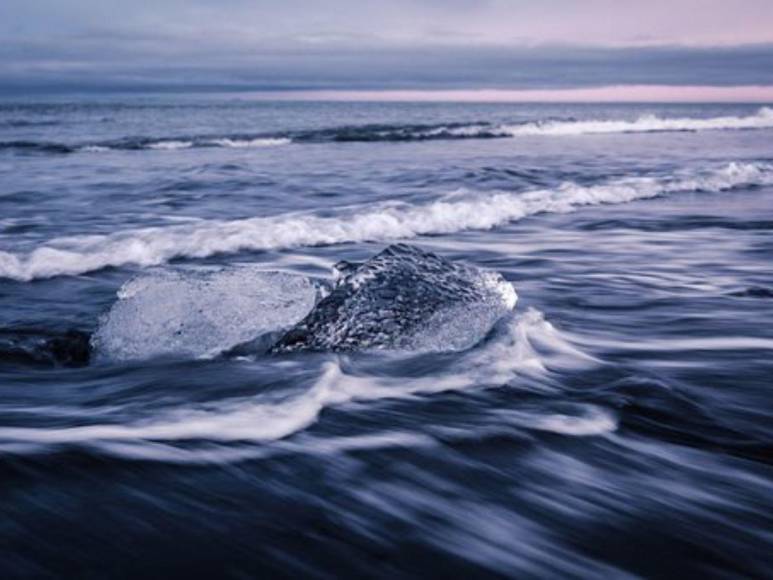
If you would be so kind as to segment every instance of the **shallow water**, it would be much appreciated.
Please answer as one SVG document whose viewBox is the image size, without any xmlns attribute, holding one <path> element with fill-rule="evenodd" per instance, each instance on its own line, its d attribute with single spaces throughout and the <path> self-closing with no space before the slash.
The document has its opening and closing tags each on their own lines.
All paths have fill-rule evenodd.
<svg viewBox="0 0 773 580">
<path fill-rule="evenodd" d="M 754 106 L 322 104 L 134 97 L 126 99 L 0 105 L 0 525 L 2 576 L 61 575 L 84 577 L 189 574 L 383 577 L 473 574 L 518 576 L 765 576 L 773 564 L 773 408 L 770 391 L 773 368 L 773 171 L 771 111 Z M 338 260 L 363 261 L 399 238 L 453 260 L 501 272 L 518 292 L 518 306 L 478 345 L 461 353 L 365 352 L 227 358 L 153 356 L 122 363 L 101 358 L 84 367 L 55 366 L 50 359 L 19 356 L 18 342 L 23 335 L 28 352 L 69 328 L 92 333 L 126 281 L 155 267 L 265 269 L 327 279 Z M 228 316 L 238 316 L 241 296 L 233 296 Z M 180 295 L 163 296 L 171 309 Z"/>
</svg>

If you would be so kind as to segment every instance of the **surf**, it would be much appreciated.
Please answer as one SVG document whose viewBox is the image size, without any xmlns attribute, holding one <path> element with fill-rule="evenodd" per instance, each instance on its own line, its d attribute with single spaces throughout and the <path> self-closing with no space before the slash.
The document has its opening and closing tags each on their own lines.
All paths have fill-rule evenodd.
<svg viewBox="0 0 773 580">
<path fill-rule="evenodd" d="M 766 161 L 731 163 L 675 172 L 669 175 L 635 176 L 609 180 L 593 185 L 566 182 L 555 188 L 529 190 L 520 192 L 456 192 L 426 203 L 379 203 L 342 209 L 329 216 L 321 216 L 311 212 L 296 212 L 270 217 L 254 217 L 236 220 L 202 220 L 189 224 L 131 229 L 108 234 L 55 238 L 26 253 L 0 251 L 0 278 L 27 281 L 96 271 L 107 267 L 136 266 L 147 267 L 161 265 L 178 258 L 204 258 L 221 254 L 339 244 L 349 242 L 406 240 L 425 235 L 450 234 L 470 230 L 488 230 L 543 213 L 566 213 L 599 205 L 622 204 L 686 192 L 720 193 L 741 188 L 773 184 L 773 166 Z"/>
<path fill-rule="evenodd" d="M 404 142 L 486 139 L 512 139 L 526 137 L 564 137 L 609 134 L 757 130 L 773 128 L 773 108 L 763 107 L 752 114 L 709 117 L 670 117 L 646 114 L 630 119 L 599 118 L 591 119 L 563 118 L 550 118 L 516 122 L 494 122 L 486 120 L 468 122 L 344 125 L 318 129 L 252 133 L 234 133 L 203 135 L 176 135 L 159 137 L 143 136 L 132 136 L 93 142 L 67 143 L 27 140 L 0 141 L 0 150 L 21 153 L 45 154 L 101 153 L 113 151 L 131 151 L 164 152 L 206 148 L 274 148 L 292 144 Z"/>
</svg>

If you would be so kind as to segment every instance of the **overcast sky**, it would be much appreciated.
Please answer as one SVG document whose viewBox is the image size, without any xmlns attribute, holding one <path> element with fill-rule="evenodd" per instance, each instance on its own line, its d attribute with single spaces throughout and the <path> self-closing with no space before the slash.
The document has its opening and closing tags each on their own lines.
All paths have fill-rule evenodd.
<svg viewBox="0 0 773 580">
<path fill-rule="evenodd" d="M 21 90 L 37 87 L 136 88 L 179 86 L 264 89 L 517 89 L 590 87 L 614 84 L 773 85 L 773 0 L 262 0 L 0 0 L 0 89 Z"/>
</svg>

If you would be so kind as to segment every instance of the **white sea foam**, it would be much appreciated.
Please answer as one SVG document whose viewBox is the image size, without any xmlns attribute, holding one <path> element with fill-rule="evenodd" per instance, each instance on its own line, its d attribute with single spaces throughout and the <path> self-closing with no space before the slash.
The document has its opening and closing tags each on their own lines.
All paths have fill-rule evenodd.
<svg viewBox="0 0 773 580">
<path fill-rule="evenodd" d="M 546 320 L 541 312 L 532 307 L 514 317 L 506 324 L 501 326 L 495 340 L 486 343 L 484 348 L 470 350 L 464 359 L 464 374 L 474 377 L 474 383 L 504 384 L 525 373 L 541 375 L 550 371 L 575 371 L 592 367 L 599 364 L 598 360 L 577 347 L 578 339 L 556 328 L 553 324 Z M 540 388 L 544 388 L 544 383 L 540 383 Z"/>
<path fill-rule="evenodd" d="M 773 128 L 773 109 L 764 106 L 755 114 L 747 116 L 728 116 L 708 118 L 663 118 L 653 115 L 646 115 L 633 120 L 596 120 L 574 121 L 556 121 L 529 123 L 521 125 L 503 125 L 493 129 L 489 128 L 488 132 L 496 135 L 513 137 L 546 135 L 551 136 L 562 136 L 613 133 L 636 133 L 723 130 L 756 129 Z M 462 135 L 466 136 L 464 129 L 460 129 Z M 449 131 L 454 134 L 456 128 Z M 479 131 L 486 132 L 484 128 Z"/>
<path fill-rule="evenodd" d="M 562 412 L 548 412 L 537 410 L 532 411 L 513 409 L 500 410 L 495 413 L 499 420 L 512 423 L 518 426 L 541 431 L 547 431 L 570 436 L 594 436 L 601 435 L 615 431 L 618 426 L 618 420 L 611 411 L 597 405 L 589 404 L 564 405 Z"/>
<path fill-rule="evenodd" d="M 361 376 L 347 372 L 345 360 L 338 355 L 324 363 L 316 381 L 306 390 L 280 396 L 275 393 L 229 399 L 202 407 L 159 411 L 133 423 L 119 424 L 104 423 L 58 428 L 0 427 L 0 450 L 22 446 L 28 451 L 54 444 L 90 444 L 113 453 L 164 460 L 179 460 L 182 453 L 190 461 L 238 460 L 252 455 L 226 451 L 225 456 L 206 448 L 198 456 L 195 450 L 180 451 L 162 445 L 182 441 L 204 440 L 213 443 L 272 442 L 302 431 L 317 421 L 321 412 L 326 408 L 386 399 L 410 399 L 435 393 L 514 384 L 520 376 L 534 377 L 559 368 L 595 365 L 595 361 L 572 345 L 572 337 L 554 328 L 538 311 L 531 309 L 524 313 L 512 316 L 495 337 L 480 348 L 467 352 L 445 370 L 427 377 Z M 508 415 L 507 420 L 527 428 L 552 431 L 574 436 L 600 434 L 614 428 L 613 419 L 602 410 L 594 408 L 571 413 L 517 413 Z M 517 383 L 517 388 L 536 388 Z M 538 381 L 528 380 L 529 385 Z"/>
<path fill-rule="evenodd" d="M 192 141 L 172 140 L 165 141 L 160 141 L 147 144 L 147 148 L 157 150 L 175 150 L 191 148 L 194 144 Z"/>
<path fill-rule="evenodd" d="M 205 143 L 217 146 L 231 148 L 251 148 L 272 147 L 284 145 L 291 143 L 291 140 L 287 138 L 267 138 L 241 139 L 222 138 L 218 139 L 214 139 Z"/>
<path fill-rule="evenodd" d="M 614 350 L 623 349 L 627 351 L 634 351 L 654 353 L 660 352 L 699 351 L 738 351 L 745 352 L 757 350 L 766 350 L 773 351 L 773 339 L 760 337 L 748 336 L 731 335 L 719 337 L 703 337 L 670 339 L 666 338 L 660 338 L 656 341 L 646 341 L 628 340 L 623 344 L 613 341 L 588 336 L 583 339 L 584 344 L 593 347 Z"/>
<path fill-rule="evenodd" d="M 61 275 L 79 274 L 111 266 L 135 265 L 150 266 L 162 264 L 179 257 L 200 258 L 222 253 L 332 244 L 347 242 L 405 239 L 428 234 L 443 234 L 475 229 L 485 230 L 541 213 L 567 213 L 586 206 L 624 203 L 673 193 L 697 191 L 718 192 L 744 186 L 773 184 L 773 165 L 766 163 L 734 163 L 701 171 L 684 172 L 666 177 L 631 177 L 589 186 L 568 182 L 556 188 L 514 193 L 509 192 L 459 195 L 422 205 L 406 204 L 373 205 L 327 217 L 297 213 L 230 221 L 206 220 L 190 224 L 134 229 L 110 234 L 57 238 L 24 255 L 0 251 L 0 276 L 24 281 Z"/>
<path fill-rule="evenodd" d="M 420 130 L 414 134 L 420 138 L 439 138 L 447 136 L 473 138 L 497 133 L 497 128 L 492 129 L 492 127 L 486 124 L 470 124 L 472 125 L 452 126 L 443 126 Z"/>
<path fill-rule="evenodd" d="M 288 138 L 276 138 L 266 137 L 264 138 L 246 138 L 242 139 L 236 138 L 188 139 L 162 139 L 133 146 L 129 146 L 122 144 L 95 144 L 80 146 L 79 151 L 86 153 L 93 153 L 136 148 L 163 151 L 174 151 L 200 147 L 247 148 L 259 148 L 274 147 L 288 144 L 293 141 Z"/>
</svg>

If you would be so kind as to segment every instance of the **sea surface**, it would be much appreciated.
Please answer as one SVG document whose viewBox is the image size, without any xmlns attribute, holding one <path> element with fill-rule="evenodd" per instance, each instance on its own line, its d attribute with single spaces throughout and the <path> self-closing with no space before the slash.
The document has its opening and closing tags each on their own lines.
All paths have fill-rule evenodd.
<svg viewBox="0 0 773 580">
<path fill-rule="evenodd" d="M 769 577 L 773 568 L 773 109 L 756 105 L 553 105 L 266 102 L 247 98 L 133 95 L 0 102 L 0 577 L 142 578 L 199 577 L 520 577 Z M 500 272 L 518 293 L 517 307 L 474 346 L 459 352 L 370 352 L 218 355 L 169 356 L 153 349 L 171 338 L 159 324 L 142 357 L 60 356 L 68 341 L 101 332 L 134 332 L 131 325 L 105 330 L 106 314 L 130 281 L 175 272 L 228 272 L 218 298 L 200 306 L 215 330 L 202 337 L 226 351 L 244 325 L 277 313 L 243 300 L 257 271 L 275 271 L 325 280 L 338 260 L 364 261 L 398 240 L 449 259 Z M 188 312 L 184 291 L 171 288 L 146 305 L 160 312 Z M 262 288 L 292 302 L 282 289 Z"/>
</svg>

